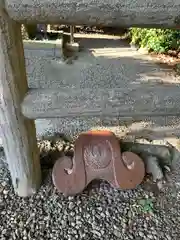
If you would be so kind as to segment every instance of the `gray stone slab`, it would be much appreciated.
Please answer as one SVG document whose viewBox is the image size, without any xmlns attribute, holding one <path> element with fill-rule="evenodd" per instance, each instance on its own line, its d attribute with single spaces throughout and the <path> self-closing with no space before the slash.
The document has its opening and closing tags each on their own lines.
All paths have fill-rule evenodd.
<svg viewBox="0 0 180 240">
<path fill-rule="evenodd" d="M 171 137 L 174 138 L 175 136 L 180 137 L 180 117 L 148 117 L 132 119 L 124 121 L 117 118 L 118 117 L 105 118 L 102 120 L 97 117 L 82 117 L 80 116 L 76 118 L 72 117 L 57 119 L 59 118 L 47 119 L 38 119 L 34 122 L 36 122 L 37 137 L 40 139 L 47 136 L 53 136 L 57 133 L 65 134 L 70 137 L 73 137 L 81 132 L 86 131 L 92 129 L 108 129 L 114 132 L 118 136 L 123 139 L 130 141 L 134 141 L 135 138 L 154 139 L 162 139 Z"/>
<path fill-rule="evenodd" d="M 30 90 L 26 96 L 22 104 L 22 113 L 27 117 L 31 119 L 61 117 L 76 117 L 80 116 L 89 117 L 106 117 L 120 117 L 123 119 L 140 116 L 180 116 L 180 96 L 179 92 L 180 88 L 180 84 L 173 85 L 167 84 L 144 84 L 140 83 L 138 84 L 132 84 L 122 88 L 95 88 L 97 89 L 89 88 L 72 88 L 48 89 L 40 89 Z"/>
<path fill-rule="evenodd" d="M 73 64 L 66 64 L 61 61 L 60 55 L 56 55 L 55 50 L 38 49 L 40 50 L 25 47 L 25 56 L 29 87 L 34 88 L 55 88 L 68 87 L 91 88 L 95 89 L 98 88 L 118 88 L 125 87 L 128 85 L 137 83 L 160 82 L 158 83 L 176 82 L 177 78 L 172 75 L 170 77 L 168 70 L 157 65 L 148 57 L 130 49 L 128 44 L 119 39 L 114 38 L 108 39 L 82 38 L 84 39 L 80 39 L 80 45 L 85 48 L 85 51 L 79 53 L 78 59 L 73 62 Z M 56 45 L 56 51 L 60 50 Z"/>
<path fill-rule="evenodd" d="M 155 27 L 179 27 L 180 19 L 179 8 L 180 10 L 180 4 L 179 0 L 175 0 L 171 1 L 167 0 L 138 0 L 134 1 L 130 0 L 119 0 L 109 1 L 99 0 L 95 1 L 91 0 L 58 0 L 54 1 L 46 0 L 39 1 L 29 0 L 5 0 L 6 9 L 9 14 L 14 20 L 19 21 L 48 23 L 52 22 L 52 23 L 56 22 L 68 24 L 81 25 L 96 25 L 128 27 L 130 26 Z"/>
</svg>

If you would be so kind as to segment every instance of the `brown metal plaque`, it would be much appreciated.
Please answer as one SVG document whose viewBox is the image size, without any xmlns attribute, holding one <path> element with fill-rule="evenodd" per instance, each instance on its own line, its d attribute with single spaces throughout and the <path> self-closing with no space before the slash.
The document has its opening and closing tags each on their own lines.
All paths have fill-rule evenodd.
<svg viewBox="0 0 180 240">
<path fill-rule="evenodd" d="M 121 154 L 121 151 L 119 141 L 113 133 L 109 131 L 89 131 L 85 133 L 82 133 L 78 138 L 75 143 L 75 149 L 73 158 L 67 157 L 62 157 L 54 164 L 52 176 L 54 184 L 58 190 L 66 195 L 75 195 L 83 191 L 86 186 L 94 179 L 102 179 L 108 181 L 113 187 L 123 189 L 132 189 L 142 182 L 145 174 L 144 164 L 141 158 L 137 155 L 131 152 L 125 152 Z"/>
</svg>

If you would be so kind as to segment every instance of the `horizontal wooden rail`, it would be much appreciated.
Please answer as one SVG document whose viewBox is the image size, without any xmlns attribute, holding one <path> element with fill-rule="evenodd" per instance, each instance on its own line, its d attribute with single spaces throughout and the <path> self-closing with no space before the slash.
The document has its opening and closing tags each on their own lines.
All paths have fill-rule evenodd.
<svg viewBox="0 0 180 240">
<path fill-rule="evenodd" d="M 47 0 L 38 1 L 36 0 L 4 0 L 6 5 L 6 9 L 10 17 L 16 21 L 25 22 L 57 23 L 79 25 L 94 25 L 128 27 L 132 26 L 147 27 L 155 27 L 178 28 L 180 25 L 180 0 L 138 0 L 134 1 L 130 0 L 116 0 L 112 1 L 108 0 L 96 0 L 98 1 L 90 0 L 53 0 L 55 1 Z"/>
<path fill-rule="evenodd" d="M 22 104 L 22 112 L 26 117 L 31 119 L 59 117 L 96 116 L 109 116 L 107 117 L 116 116 L 126 118 L 132 116 L 157 116 L 180 115 L 180 93 L 179 95 L 180 89 L 178 85 L 169 85 L 165 86 L 163 85 L 151 86 L 134 84 L 133 88 L 101 89 L 91 89 L 87 88 L 83 89 L 73 88 L 47 89 L 40 89 L 30 90 L 27 95 L 26 95 Z"/>
</svg>

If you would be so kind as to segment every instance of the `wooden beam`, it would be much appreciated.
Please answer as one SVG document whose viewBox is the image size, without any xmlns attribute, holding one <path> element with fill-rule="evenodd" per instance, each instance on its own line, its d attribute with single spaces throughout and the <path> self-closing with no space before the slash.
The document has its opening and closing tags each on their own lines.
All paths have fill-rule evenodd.
<svg viewBox="0 0 180 240">
<path fill-rule="evenodd" d="M 31 119 L 59 117 L 73 117 L 82 116 L 107 117 L 105 116 L 112 117 L 116 116 L 119 117 L 126 118 L 141 116 L 168 116 L 180 115 L 180 96 L 179 92 L 180 86 L 176 85 L 153 84 L 151 85 L 139 83 L 141 84 L 136 83 L 128 88 L 104 89 L 97 89 L 83 88 L 85 89 L 73 88 L 47 89 L 40 89 L 30 90 L 26 96 L 22 104 L 22 112 L 26 117 Z"/>
<path fill-rule="evenodd" d="M 15 22 L 10 19 L 3 6 L 1 0 L 0 11 L 0 87 L 0 128 L 5 152 L 15 192 L 20 196 L 28 196 L 34 193 L 40 185 L 41 179 L 41 174 L 39 156 L 36 139 L 36 134 L 34 121 L 25 119 L 20 110 L 20 104 L 28 89 L 25 69 L 25 65 L 23 47 L 20 24 Z"/>
<path fill-rule="evenodd" d="M 96 0 L 98 1 L 90 0 L 81 1 L 83 0 L 58 0 L 54 1 L 48 0 L 39 1 L 29 0 L 5 0 L 6 4 L 6 8 L 11 18 L 17 21 L 29 23 L 28 22 L 54 23 L 74 25 L 85 25 L 125 27 L 136 26 L 142 27 L 179 28 L 180 24 L 180 0 L 138 0 L 134 1 L 130 0 L 116 0 L 112 1 Z"/>
</svg>

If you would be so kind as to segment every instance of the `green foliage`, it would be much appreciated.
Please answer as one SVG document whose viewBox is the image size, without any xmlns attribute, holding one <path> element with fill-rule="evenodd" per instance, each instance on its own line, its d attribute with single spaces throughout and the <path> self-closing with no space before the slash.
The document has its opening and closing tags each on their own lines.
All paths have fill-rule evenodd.
<svg viewBox="0 0 180 240">
<path fill-rule="evenodd" d="M 142 211 L 142 212 L 147 213 L 153 213 L 154 204 L 153 203 L 152 199 L 141 199 L 140 201 L 139 199 L 139 204 Z"/>
<path fill-rule="evenodd" d="M 155 29 L 137 28 L 132 28 L 130 29 L 131 37 L 131 43 L 137 44 L 141 47 L 146 47 L 149 51 L 153 51 L 159 53 L 164 53 L 168 51 L 169 50 L 176 50 L 180 51 L 180 30 L 160 29 Z"/>
</svg>

